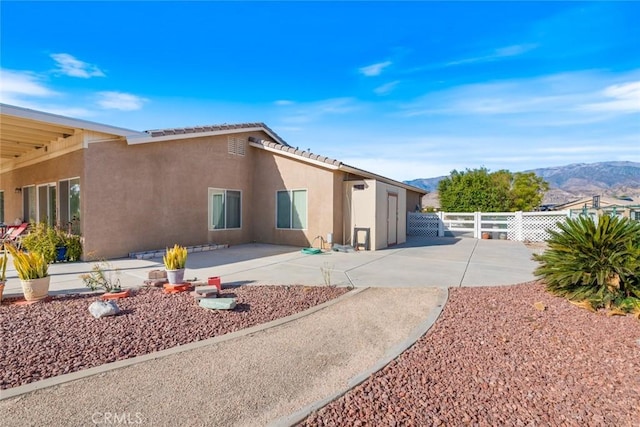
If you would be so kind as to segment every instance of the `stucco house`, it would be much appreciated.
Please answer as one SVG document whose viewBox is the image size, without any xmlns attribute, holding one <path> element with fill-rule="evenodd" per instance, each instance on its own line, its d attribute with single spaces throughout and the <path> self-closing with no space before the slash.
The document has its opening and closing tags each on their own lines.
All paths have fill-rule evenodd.
<svg viewBox="0 0 640 427">
<path fill-rule="evenodd" d="M 614 214 L 623 217 L 630 218 L 636 220 L 640 220 L 640 205 L 637 199 L 626 197 L 621 198 L 599 195 L 590 197 L 582 198 L 559 205 L 555 205 L 553 210 L 570 210 L 574 212 L 587 212 L 593 215 L 600 215 L 605 214 L 610 215 Z"/>
<path fill-rule="evenodd" d="M 0 104 L 0 222 L 12 223 L 16 220 L 35 220 L 72 228 L 83 235 L 85 256 L 108 258 L 124 257 L 132 252 L 161 249 L 169 245 L 236 244 L 255 242 L 301 246 L 319 245 L 318 235 L 335 242 L 375 250 L 406 241 L 406 211 L 414 211 L 425 191 L 385 177 L 292 147 L 263 123 L 193 127 L 140 132 L 8 105 Z"/>
</svg>

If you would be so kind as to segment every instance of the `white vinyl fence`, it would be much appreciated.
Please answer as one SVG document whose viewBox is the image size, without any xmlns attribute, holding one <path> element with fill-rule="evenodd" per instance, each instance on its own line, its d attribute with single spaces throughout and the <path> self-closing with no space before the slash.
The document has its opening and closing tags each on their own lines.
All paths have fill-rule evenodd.
<svg viewBox="0 0 640 427">
<path fill-rule="evenodd" d="M 545 241 L 550 237 L 548 229 L 558 230 L 557 224 L 571 215 L 570 211 L 553 211 L 551 212 L 521 212 L 499 213 L 484 213 L 480 212 L 470 213 L 441 212 L 433 213 L 426 213 L 412 212 L 408 213 L 407 226 L 407 234 L 411 236 L 436 237 L 451 236 L 465 236 L 477 238 L 505 239 L 520 241 Z"/>
</svg>

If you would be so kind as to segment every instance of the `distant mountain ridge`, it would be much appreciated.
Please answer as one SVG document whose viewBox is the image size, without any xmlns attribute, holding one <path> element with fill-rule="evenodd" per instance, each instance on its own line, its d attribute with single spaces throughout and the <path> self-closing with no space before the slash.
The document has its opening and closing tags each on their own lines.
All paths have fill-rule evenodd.
<svg viewBox="0 0 640 427">
<path fill-rule="evenodd" d="M 550 185 L 550 190 L 545 196 L 543 203 L 562 203 L 582 197 L 589 197 L 595 195 L 622 196 L 630 196 L 635 200 L 640 199 L 640 163 L 625 161 L 609 161 L 589 164 L 580 163 L 563 166 L 533 169 L 523 172 L 533 172 L 547 181 Z M 430 178 L 420 178 L 404 182 L 406 183 L 424 189 L 430 192 L 437 192 L 438 184 L 445 176 Z"/>
</svg>

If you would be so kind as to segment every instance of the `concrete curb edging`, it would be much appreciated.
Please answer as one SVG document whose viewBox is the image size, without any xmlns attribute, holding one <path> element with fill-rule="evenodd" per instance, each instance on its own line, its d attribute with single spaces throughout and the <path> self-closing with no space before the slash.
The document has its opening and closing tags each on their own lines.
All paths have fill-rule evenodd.
<svg viewBox="0 0 640 427">
<path fill-rule="evenodd" d="M 0 401 L 20 396 L 32 392 L 97 375 L 149 361 L 216 344 L 247 336 L 272 328 L 283 325 L 307 316 L 331 306 L 367 290 L 369 288 L 356 288 L 338 297 L 289 316 L 219 336 L 210 338 L 147 354 L 92 367 L 81 371 L 65 374 L 5 390 L 0 390 Z"/>
<path fill-rule="evenodd" d="M 293 413 L 269 423 L 269 427 L 288 427 L 293 426 L 301 422 L 311 414 L 344 395 L 349 391 L 362 383 L 375 373 L 379 371 L 415 344 L 433 325 L 439 317 L 448 301 L 449 293 L 449 289 L 442 289 L 443 293 L 439 295 L 437 302 L 437 308 L 432 310 L 424 321 L 412 330 L 407 339 L 390 348 L 381 359 L 377 362 L 369 369 L 353 377 L 345 388 L 325 398 L 312 403 Z"/>
</svg>

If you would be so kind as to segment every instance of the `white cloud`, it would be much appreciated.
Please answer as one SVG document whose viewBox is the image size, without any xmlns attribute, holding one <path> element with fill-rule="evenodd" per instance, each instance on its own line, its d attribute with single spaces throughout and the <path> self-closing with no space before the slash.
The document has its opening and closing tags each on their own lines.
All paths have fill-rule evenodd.
<svg viewBox="0 0 640 427">
<path fill-rule="evenodd" d="M 41 82 L 41 78 L 34 73 L 26 71 L 17 71 L 0 69 L 0 95 L 2 102 L 9 103 L 7 99 L 15 100 L 25 96 L 28 97 L 49 97 L 58 95 L 58 93 L 48 88 Z"/>
<path fill-rule="evenodd" d="M 67 53 L 58 53 L 49 55 L 56 63 L 58 68 L 55 70 L 59 73 L 69 76 L 82 78 L 101 77 L 105 77 L 105 73 L 95 65 L 84 62 Z"/>
<path fill-rule="evenodd" d="M 303 104 L 299 103 L 295 105 L 291 111 L 288 110 L 286 116 L 283 116 L 280 120 L 285 123 L 307 123 L 315 121 L 327 115 L 340 115 L 350 113 L 360 108 L 356 100 L 352 98 L 344 97 L 346 98 L 334 98 Z"/>
<path fill-rule="evenodd" d="M 487 53 L 482 55 L 449 62 L 444 65 L 450 66 L 474 63 L 489 62 L 505 58 L 518 56 L 537 48 L 538 44 L 521 44 L 519 45 L 513 45 L 497 48 Z"/>
<path fill-rule="evenodd" d="M 103 92 L 98 92 L 99 98 L 97 102 L 99 106 L 105 109 L 114 109 L 124 111 L 132 111 L 141 109 L 144 103 L 148 101 L 147 99 L 131 94 L 114 91 L 105 91 Z"/>
<path fill-rule="evenodd" d="M 382 85 L 374 89 L 374 93 L 375 93 L 379 95 L 385 95 L 391 93 L 400 82 L 401 81 L 394 81 Z"/>
<path fill-rule="evenodd" d="M 586 104 L 581 108 L 590 111 L 616 112 L 625 113 L 629 113 L 640 112 L 640 81 L 636 81 L 627 83 L 611 85 L 604 89 L 601 93 L 604 97 L 609 99 L 613 98 L 613 100 L 603 100 L 594 103 Z"/>
<path fill-rule="evenodd" d="M 359 72 L 364 75 L 368 77 L 377 76 L 381 74 L 384 68 L 386 68 L 393 63 L 390 61 L 386 61 L 359 68 Z"/>
<path fill-rule="evenodd" d="M 289 100 L 278 100 L 274 102 L 275 105 L 280 106 L 285 106 L 292 105 L 296 102 Z"/>
<path fill-rule="evenodd" d="M 430 93 L 404 106 L 405 116 L 438 115 L 457 115 L 492 116 L 507 115 L 513 117 L 519 115 L 517 119 L 538 120 L 534 113 L 545 117 L 551 123 L 586 123 L 605 120 L 623 113 L 640 111 L 640 81 L 636 81 L 638 70 L 622 76 L 609 75 L 595 71 L 583 72 L 565 73 L 522 79 L 514 79 L 495 82 L 465 85 Z M 595 112 L 608 112 L 611 116 L 604 116 Z"/>
</svg>

